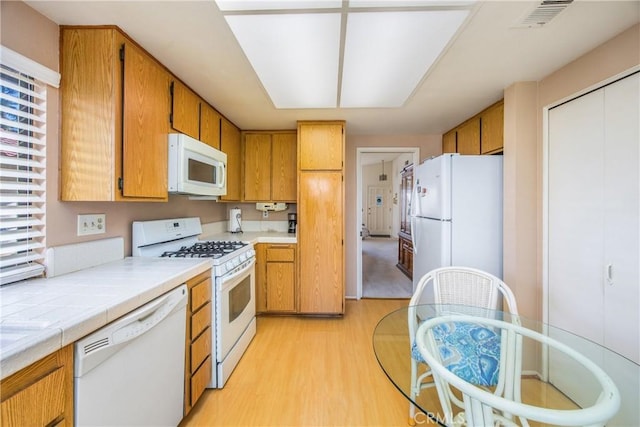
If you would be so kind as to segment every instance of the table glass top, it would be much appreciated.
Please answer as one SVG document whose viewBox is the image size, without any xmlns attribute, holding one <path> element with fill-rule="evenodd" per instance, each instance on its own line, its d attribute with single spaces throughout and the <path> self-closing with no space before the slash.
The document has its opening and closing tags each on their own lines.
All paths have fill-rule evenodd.
<svg viewBox="0 0 640 427">
<path fill-rule="evenodd" d="M 599 384 L 592 373 L 566 354 L 535 339 L 524 337 L 522 348 L 522 403 L 538 407 L 565 410 L 572 410 L 595 405 L 600 391 Z M 373 339 L 374 352 L 381 367 L 393 384 L 416 405 L 416 424 L 427 423 L 427 418 L 446 426 L 435 387 L 426 388 L 412 399 L 411 394 L 411 347 L 408 323 L 409 307 L 404 307 L 383 317 L 374 330 Z M 526 329 L 566 345 L 590 359 L 613 380 L 621 396 L 620 408 L 607 426 L 640 426 L 640 366 L 624 357 L 593 342 L 549 325 L 519 316 L 517 322 Z M 421 322 L 434 317 L 461 314 L 513 322 L 514 318 L 508 313 L 455 305 L 432 305 L 415 306 L 415 311 Z M 426 366 L 420 363 L 418 375 L 424 372 Z M 530 425 L 541 425 L 531 421 Z M 637 329 L 629 332 L 638 333 Z"/>
</svg>

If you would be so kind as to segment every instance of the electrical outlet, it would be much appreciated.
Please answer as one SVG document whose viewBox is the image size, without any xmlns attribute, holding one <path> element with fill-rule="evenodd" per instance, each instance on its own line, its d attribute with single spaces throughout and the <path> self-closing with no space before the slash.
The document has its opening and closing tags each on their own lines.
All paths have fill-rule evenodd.
<svg viewBox="0 0 640 427">
<path fill-rule="evenodd" d="M 269 214 L 270 213 L 267 210 L 263 211 L 263 213 L 262 218 L 265 219 L 263 218 L 268 218 Z"/>
<path fill-rule="evenodd" d="M 98 234 L 102 234 L 106 232 L 106 214 L 82 214 L 77 216 L 77 235 L 80 236 Z"/>
</svg>

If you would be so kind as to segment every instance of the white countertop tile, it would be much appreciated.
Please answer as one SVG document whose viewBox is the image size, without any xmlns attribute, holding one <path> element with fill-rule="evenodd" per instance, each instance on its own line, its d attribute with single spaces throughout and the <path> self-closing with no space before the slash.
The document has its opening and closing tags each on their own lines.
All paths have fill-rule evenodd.
<svg viewBox="0 0 640 427">
<path fill-rule="evenodd" d="M 49 328 L 33 330 L 27 330 L 23 329 L 20 331 L 12 329 L 8 331 L 6 327 L 0 326 L 0 373 L 3 378 L 35 362 L 43 357 L 56 351 L 61 348 L 62 331 L 58 328 Z"/>
<path fill-rule="evenodd" d="M 175 288 L 195 276 L 211 268 L 211 259 L 147 258 L 127 258 L 48 279 L 34 279 L 0 287 L 0 374 L 4 378 L 64 346 L 72 343 L 151 300 Z"/>
<path fill-rule="evenodd" d="M 216 240 L 231 241 L 238 240 L 250 242 L 254 244 L 259 243 L 278 243 L 293 244 L 297 243 L 297 239 L 296 234 L 276 231 L 248 231 L 240 233 L 229 233 L 229 232 L 205 235 L 200 236 L 200 240 Z"/>
</svg>

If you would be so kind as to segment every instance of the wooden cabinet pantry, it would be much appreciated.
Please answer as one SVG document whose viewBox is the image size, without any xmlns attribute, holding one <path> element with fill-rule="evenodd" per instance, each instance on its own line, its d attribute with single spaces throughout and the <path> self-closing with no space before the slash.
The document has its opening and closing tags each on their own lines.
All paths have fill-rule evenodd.
<svg viewBox="0 0 640 427">
<path fill-rule="evenodd" d="M 298 282 L 299 290 L 299 312 L 307 314 L 342 314 L 344 310 L 344 188 L 344 160 L 345 138 L 343 121 L 328 121 L 324 122 L 298 122 L 298 227 L 297 232 L 299 268 Z"/>
</svg>

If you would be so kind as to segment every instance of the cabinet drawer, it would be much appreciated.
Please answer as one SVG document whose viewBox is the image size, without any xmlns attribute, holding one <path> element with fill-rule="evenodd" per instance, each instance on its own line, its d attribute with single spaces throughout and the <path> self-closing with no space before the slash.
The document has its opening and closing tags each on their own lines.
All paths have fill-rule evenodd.
<svg viewBox="0 0 640 427">
<path fill-rule="evenodd" d="M 191 311 L 194 312 L 204 305 L 207 302 L 211 300 L 211 279 L 207 279 L 196 285 L 191 289 Z"/>
<path fill-rule="evenodd" d="M 191 335 L 190 339 L 192 340 L 199 336 L 211 323 L 211 303 L 209 302 L 199 310 L 195 313 L 192 314 L 191 321 Z"/>
<path fill-rule="evenodd" d="M 194 406 L 207 386 L 211 378 L 212 368 L 212 358 L 210 355 L 200 367 L 197 372 L 192 375 L 191 380 L 191 406 Z"/>
<path fill-rule="evenodd" d="M 51 424 L 54 420 L 62 419 L 65 409 L 65 388 L 60 386 L 65 383 L 64 368 L 60 367 L 41 379 L 1 403 L 1 415 L 0 424 L 4 426 L 47 425 Z M 32 402 L 42 402 L 42 404 L 36 405 Z"/>
<path fill-rule="evenodd" d="M 195 372 L 197 369 L 206 358 L 206 357 L 210 355 L 212 350 L 211 343 L 211 328 L 208 328 L 192 343 L 191 348 L 191 373 Z"/>
<path fill-rule="evenodd" d="M 295 259 L 295 252 L 294 248 L 290 247 L 268 247 L 266 257 L 267 262 L 293 262 Z"/>
</svg>

